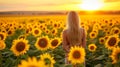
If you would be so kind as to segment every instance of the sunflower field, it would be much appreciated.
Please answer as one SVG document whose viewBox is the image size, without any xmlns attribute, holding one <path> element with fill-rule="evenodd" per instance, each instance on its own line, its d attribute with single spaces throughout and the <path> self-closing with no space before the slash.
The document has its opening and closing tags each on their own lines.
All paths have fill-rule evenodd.
<svg viewBox="0 0 120 67">
<path fill-rule="evenodd" d="M 0 17 L 0 67 L 72 67 L 73 64 L 66 65 L 65 62 L 65 52 L 63 48 L 62 47 L 62 32 L 65 28 L 66 30 L 66 15 L 46 15 L 44 16 L 4 16 Z M 71 53 L 68 55 L 71 57 L 70 60 L 71 62 L 76 63 L 82 63 L 85 61 L 85 63 L 86 67 L 120 67 L 120 16 L 118 15 L 81 15 L 80 18 L 81 19 L 80 26 L 85 29 L 86 35 L 86 47 L 85 49 L 77 47 L 73 47 L 71 50 Z M 74 52 L 76 49 L 80 55 L 79 55 Z M 81 64 L 80 65 L 79 67 L 85 67 Z"/>
</svg>

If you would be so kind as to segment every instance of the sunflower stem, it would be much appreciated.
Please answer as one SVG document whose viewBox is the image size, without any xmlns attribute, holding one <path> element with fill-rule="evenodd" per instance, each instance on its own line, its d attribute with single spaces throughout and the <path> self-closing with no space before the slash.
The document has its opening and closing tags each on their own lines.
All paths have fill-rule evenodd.
<svg viewBox="0 0 120 67">
<path fill-rule="evenodd" d="M 0 67 L 2 67 L 2 52 L 0 50 Z"/>
<path fill-rule="evenodd" d="M 19 60 L 21 56 L 17 56 L 16 62 L 15 65 L 17 67 L 19 63 Z"/>
</svg>

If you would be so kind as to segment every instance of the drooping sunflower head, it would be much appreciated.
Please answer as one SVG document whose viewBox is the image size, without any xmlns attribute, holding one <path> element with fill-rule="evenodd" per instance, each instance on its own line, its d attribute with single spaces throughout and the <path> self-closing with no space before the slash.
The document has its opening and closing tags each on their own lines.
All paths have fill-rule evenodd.
<svg viewBox="0 0 120 67">
<path fill-rule="evenodd" d="M 50 43 L 50 48 L 54 49 L 59 46 L 61 42 L 59 38 L 55 38 L 51 40 Z"/>
<path fill-rule="evenodd" d="M 85 60 L 85 49 L 81 47 L 75 46 L 73 48 L 72 46 L 68 55 L 68 60 L 71 61 L 72 64 L 83 63 Z"/>
<path fill-rule="evenodd" d="M 34 57 L 30 57 L 26 60 L 22 60 L 21 62 L 22 63 L 17 66 L 20 67 L 47 67 L 43 64 L 45 64 L 44 61 L 38 60 L 36 60 L 38 59 Z"/>
<path fill-rule="evenodd" d="M 22 38 L 20 39 L 14 40 L 11 48 L 11 51 L 13 51 L 13 53 L 17 56 L 21 55 L 25 53 L 27 52 L 25 51 L 29 50 L 29 47 L 28 40 L 26 40 Z"/>
<path fill-rule="evenodd" d="M 32 30 L 32 34 L 36 37 L 36 36 L 40 36 L 41 34 L 41 30 L 39 28 L 35 28 Z"/>
<path fill-rule="evenodd" d="M 112 58 L 113 62 L 112 61 L 113 64 L 118 62 L 119 61 L 120 63 L 119 59 L 120 61 L 120 47 L 115 47 L 117 48 L 113 48 L 112 54 L 109 56 Z"/>
<path fill-rule="evenodd" d="M 110 35 L 105 43 L 105 47 L 108 47 L 106 48 L 111 49 L 118 45 L 119 41 L 118 35 L 111 35 L 111 37 Z"/>
<path fill-rule="evenodd" d="M 38 38 L 35 44 L 36 48 L 40 50 L 46 50 L 50 47 L 49 40 L 48 36 L 46 36 Z"/>
<path fill-rule="evenodd" d="M 46 53 L 41 55 L 40 56 L 41 60 L 45 62 L 46 67 L 54 67 L 55 62 L 54 57 L 53 58 L 50 54 Z"/>
<path fill-rule="evenodd" d="M 0 50 L 1 50 L 5 49 L 6 45 L 3 40 L 0 40 Z"/>
<path fill-rule="evenodd" d="M 88 46 L 88 50 L 92 52 L 96 51 L 97 46 L 94 44 L 89 44 Z"/>
</svg>

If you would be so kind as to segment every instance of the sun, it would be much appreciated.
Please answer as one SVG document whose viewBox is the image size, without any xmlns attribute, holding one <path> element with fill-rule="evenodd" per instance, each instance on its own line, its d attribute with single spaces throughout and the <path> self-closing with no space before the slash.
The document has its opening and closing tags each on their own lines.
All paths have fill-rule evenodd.
<svg viewBox="0 0 120 67">
<path fill-rule="evenodd" d="M 103 1 L 101 0 L 83 0 L 81 6 L 80 7 L 84 10 L 99 10 L 103 5 Z"/>
</svg>

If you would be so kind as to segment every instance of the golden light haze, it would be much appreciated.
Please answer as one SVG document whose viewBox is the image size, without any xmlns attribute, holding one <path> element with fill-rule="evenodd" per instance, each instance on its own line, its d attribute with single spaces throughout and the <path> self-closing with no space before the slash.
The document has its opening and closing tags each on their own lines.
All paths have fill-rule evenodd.
<svg viewBox="0 0 120 67">
<path fill-rule="evenodd" d="M 0 0 L 0 11 L 64 11 L 68 10 L 66 11 L 71 10 L 108 10 L 106 11 L 113 10 L 120 10 L 119 6 L 120 7 L 119 3 L 120 5 L 120 0 L 6 0 L 8 1 L 4 0 Z"/>
<path fill-rule="evenodd" d="M 101 8 L 102 8 L 102 7 L 104 4 L 103 0 L 83 0 L 80 6 L 83 10 L 97 10 Z"/>
</svg>

